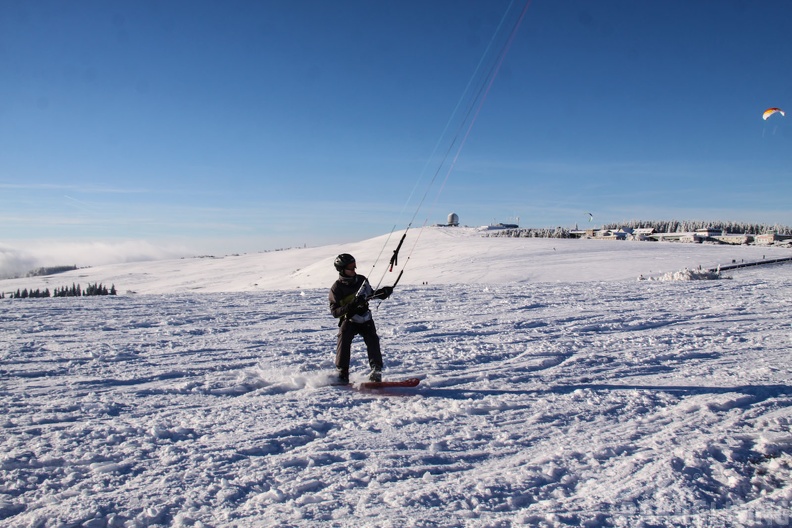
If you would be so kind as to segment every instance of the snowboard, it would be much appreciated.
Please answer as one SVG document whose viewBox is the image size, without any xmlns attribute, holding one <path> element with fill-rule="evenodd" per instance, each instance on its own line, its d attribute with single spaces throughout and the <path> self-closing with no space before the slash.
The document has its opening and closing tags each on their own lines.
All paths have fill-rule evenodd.
<svg viewBox="0 0 792 528">
<path fill-rule="evenodd" d="M 420 379 L 416 378 L 409 378 L 404 380 L 394 381 L 366 382 L 359 383 L 359 388 L 364 389 L 398 388 L 409 387 L 416 387 L 420 383 Z"/>
</svg>

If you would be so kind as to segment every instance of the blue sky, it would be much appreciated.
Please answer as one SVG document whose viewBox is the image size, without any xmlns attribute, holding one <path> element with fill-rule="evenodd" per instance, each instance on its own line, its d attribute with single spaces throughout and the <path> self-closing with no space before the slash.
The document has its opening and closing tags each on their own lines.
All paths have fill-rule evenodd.
<svg viewBox="0 0 792 528">
<path fill-rule="evenodd" d="M 405 228 L 417 210 L 415 224 L 442 222 L 452 210 L 468 226 L 515 220 L 532 227 L 583 225 L 591 211 L 597 223 L 636 219 L 726 220 L 791 224 L 792 116 L 760 119 L 766 107 L 792 108 L 791 2 L 785 1 L 531 1 L 490 89 L 485 73 L 494 65 L 525 5 L 522 0 L 372 1 L 6 1 L 0 3 L 0 246 L 20 248 L 30 244 L 140 241 L 189 253 L 229 253 L 353 241 Z M 487 95 L 478 112 L 464 119 L 480 88 Z M 463 147 L 451 141 L 467 134 Z"/>
</svg>

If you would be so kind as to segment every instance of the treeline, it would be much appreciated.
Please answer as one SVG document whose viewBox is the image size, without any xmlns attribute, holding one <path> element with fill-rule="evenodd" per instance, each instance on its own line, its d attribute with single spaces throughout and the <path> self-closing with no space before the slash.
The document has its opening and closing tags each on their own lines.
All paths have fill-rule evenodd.
<svg viewBox="0 0 792 528">
<path fill-rule="evenodd" d="M 602 229 L 617 229 L 623 227 L 635 229 L 640 228 L 654 228 L 657 233 L 682 233 L 693 232 L 699 229 L 709 229 L 717 231 L 723 231 L 728 234 L 751 234 L 758 235 L 772 232 L 781 235 L 792 235 L 792 227 L 776 224 L 771 225 L 767 224 L 716 221 L 680 221 L 676 220 L 660 221 L 633 220 L 620 223 L 603 224 Z"/>
<path fill-rule="evenodd" d="M 560 227 L 555 228 L 527 228 L 501 229 L 488 232 L 483 236 L 492 237 L 503 237 L 526 238 L 576 238 L 572 235 L 570 230 Z"/>
<path fill-rule="evenodd" d="M 56 289 L 51 292 L 47 287 L 43 292 L 39 289 L 34 290 L 22 289 L 10 294 L 12 299 L 40 298 L 59 297 L 103 296 L 110 295 L 118 295 L 114 285 L 109 289 L 100 283 L 94 284 L 90 284 L 83 290 L 79 284 L 74 284 L 70 287 L 63 287 Z M 0 298 L 5 298 L 5 294 L 0 294 Z"/>
<path fill-rule="evenodd" d="M 772 232 L 781 235 L 792 235 L 792 227 L 776 224 L 772 225 L 764 224 L 729 222 L 681 221 L 675 220 L 652 221 L 633 220 L 620 223 L 603 224 L 601 230 L 615 230 L 622 228 L 638 229 L 643 228 L 652 228 L 658 233 L 685 233 L 694 232 L 699 229 L 709 229 L 735 235 L 746 234 L 760 235 Z M 560 227 L 554 228 L 525 228 L 503 229 L 488 232 L 483 236 L 494 237 L 549 238 L 575 238 L 573 230 Z M 574 229 L 580 231 L 585 230 L 589 225 Z"/>
<path fill-rule="evenodd" d="M 26 275 L 26 277 L 34 277 L 51 275 L 76 270 L 78 269 L 76 265 L 70 266 L 64 266 L 42 267 L 29 271 Z"/>
</svg>

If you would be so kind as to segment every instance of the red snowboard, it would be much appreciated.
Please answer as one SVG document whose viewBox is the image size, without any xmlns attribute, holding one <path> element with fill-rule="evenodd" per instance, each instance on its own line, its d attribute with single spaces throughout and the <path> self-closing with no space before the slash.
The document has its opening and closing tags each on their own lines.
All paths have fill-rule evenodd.
<svg viewBox="0 0 792 528">
<path fill-rule="evenodd" d="M 359 388 L 364 389 L 396 388 L 403 387 L 414 387 L 418 385 L 421 380 L 417 378 L 404 379 L 406 380 L 394 381 L 366 382 L 360 383 Z"/>
</svg>

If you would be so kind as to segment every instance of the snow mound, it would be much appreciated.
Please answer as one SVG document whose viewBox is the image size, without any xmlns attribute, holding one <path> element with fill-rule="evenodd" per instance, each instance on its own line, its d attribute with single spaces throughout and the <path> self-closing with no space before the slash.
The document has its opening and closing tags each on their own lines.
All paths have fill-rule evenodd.
<svg viewBox="0 0 792 528">
<path fill-rule="evenodd" d="M 723 278 L 719 270 L 715 271 L 705 270 L 691 270 L 686 268 L 682 270 L 673 272 L 668 272 L 656 278 L 651 278 L 647 280 L 661 281 L 665 282 L 676 281 L 715 280 Z"/>
</svg>

